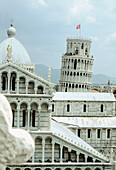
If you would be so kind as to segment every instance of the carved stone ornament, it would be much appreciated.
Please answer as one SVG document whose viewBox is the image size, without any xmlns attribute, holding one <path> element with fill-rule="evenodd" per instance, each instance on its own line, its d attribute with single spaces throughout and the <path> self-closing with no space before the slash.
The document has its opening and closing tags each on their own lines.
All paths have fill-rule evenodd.
<svg viewBox="0 0 116 170">
<path fill-rule="evenodd" d="M 8 60 L 12 60 L 12 46 L 10 45 L 8 45 L 7 50 L 7 56 Z"/>
<path fill-rule="evenodd" d="M 7 100 L 4 96 L 0 94 L 0 170 L 5 170 L 7 164 L 19 164 L 25 162 L 30 159 L 34 151 L 34 142 L 30 134 L 24 130 L 20 129 L 12 129 L 12 113 L 11 108 Z"/>
</svg>

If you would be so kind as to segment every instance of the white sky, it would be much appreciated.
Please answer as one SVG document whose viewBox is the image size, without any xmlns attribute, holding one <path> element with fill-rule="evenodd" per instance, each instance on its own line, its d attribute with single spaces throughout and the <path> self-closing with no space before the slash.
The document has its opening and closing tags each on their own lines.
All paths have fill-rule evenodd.
<svg viewBox="0 0 116 170">
<path fill-rule="evenodd" d="M 81 23 L 81 36 L 88 39 L 92 39 L 91 55 L 95 56 L 94 57 L 94 63 L 93 74 L 104 74 L 112 76 L 116 76 L 116 0 L 8 0 L 0 0 L 0 42 L 7 38 L 6 32 L 10 24 L 10 19 L 13 18 L 14 20 L 14 26 L 17 31 L 16 37 L 24 46 L 27 50 L 33 63 L 44 64 L 50 67 L 55 68 L 60 68 L 61 64 L 61 56 L 66 50 L 66 37 L 75 37 L 79 36 L 79 30 L 76 30 L 76 26 Z"/>
</svg>

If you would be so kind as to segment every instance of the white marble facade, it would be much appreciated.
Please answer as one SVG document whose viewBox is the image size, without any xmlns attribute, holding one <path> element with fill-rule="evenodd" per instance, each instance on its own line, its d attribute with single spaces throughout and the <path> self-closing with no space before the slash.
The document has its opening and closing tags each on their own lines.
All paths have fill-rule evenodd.
<svg viewBox="0 0 116 170">
<path fill-rule="evenodd" d="M 85 139 L 85 131 L 81 132 L 81 136 L 77 135 L 79 127 L 78 128 L 73 123 L 71 127 L 70 121 L 68 128 L 65 122 L 60 122 L 57 118 L 65 115 L 66 117 L 71 116 L 73 118 L 78 116 L 78 112 L 75 109 L 81 110 L 80 115 L 85 117 L 86 116 L 90 116 L 89 109 L 91 110 L 91 114 L 97 112 L 93 109 L 96 104 L 98 112 L 98 116 L 102 115 L 101 114 L 101 106 L 103 103 L 103 114 L 106 116 L 109 112 L 112 117 L 114 116 L 114 101 L 97 101 L 99 103 L 99 107 L 97 107 L 96 101 L 88 101 L 84 100 L 80 102 L 81 101 L 68 101 L 69 107 L 70 112 L 68 114 L 65 109 L 61 107 L 64 104 L 67 108 L 67 102 L 62 103 L 62 100 L 58 103 L 54 100 L 53 95 L 53 91 L 51 82 L 45 80 L 34 74 L 34 65 L 30 61 L 29 55 L 19 41 L 15 39 L 16 30 L 11 26 L 8 30 L 8 38 L 0 44 L 0 92 L 6 96 L 11 106 L 13 118 L 12 127 L 15 128 L 19 128 L 27 130 L 31 135 L 35 142 L 35 151 L 32 157 L 28 161 L 27 163 L 18 165 L 19 164 L 8 164 L 7 170 L 71 170 L 112 170 L 112 151 L 110 157 L 99 152 L 95 148 L 95 144 L 88 140 Z M 80 84 L 83 90 L 87 92 L 90 88 L 92 71 L 93 59 L 90 55 L 90 41 L 81 41 L 85 43 L 83 47 L 81 47 L 83 54 L 86 55 L 82 63 L 89 63 L 87 64 L 83 64 L 83 67 L 87 67 L 82 75 L 82 69 L 79 73 L 80 76 L 86 76 L 90 78 L 86 82 L 82 80 Z M 7 52 L 8 45 L 12 45 L 12 52 L 8 59 Z M 83 113 L 83 106 L 86 102 L 86 113 Z M 51 119 L 52 113 L 54 117 Z M 83 53 L 85 49 L 86 54 Z M 76 49 L 76 55 L 78 50 Z M 20 53 L 16 53 L 17 50 Z M 53 106 L 55 110 L 53 112 Z M 87 49 L 85 48 L 87 45 Z M 76 108 L 76 104 L 78 107 Z M 84 127 L 87 130 L 88 129 Z"/>
</svg>

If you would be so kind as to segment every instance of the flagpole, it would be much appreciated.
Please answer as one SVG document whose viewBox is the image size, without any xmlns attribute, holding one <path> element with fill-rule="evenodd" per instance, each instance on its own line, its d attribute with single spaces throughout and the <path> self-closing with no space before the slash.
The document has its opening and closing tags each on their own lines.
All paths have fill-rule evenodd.
<svg viewBox="0 0 116 170">
<path fill-rule="evenodd" d="M 80 25 L 80 40 L 81 38 L 81 23 Z"/>
</svg>

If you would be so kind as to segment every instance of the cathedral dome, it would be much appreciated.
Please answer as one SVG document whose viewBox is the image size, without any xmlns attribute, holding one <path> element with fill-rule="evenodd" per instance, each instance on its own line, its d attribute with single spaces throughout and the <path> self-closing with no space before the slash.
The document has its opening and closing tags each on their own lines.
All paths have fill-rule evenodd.
<svg viewBox="0 0 116 170">
<path fill-rule="evenodd" d="M 8 38 L 1 43 L 0 44 L 0 64 L 1 64 L 7 60 L 7 49 L 8 45 L 12 46 L 12 61 L 18 64 L 31 64 L 31 61 L 29 56 L 26 50 L 22 44 L 15 38 L 16 31 L 14 27 L 13 26 L 12 24 L 11 27 L 7 30 Z"/>
</svg>

